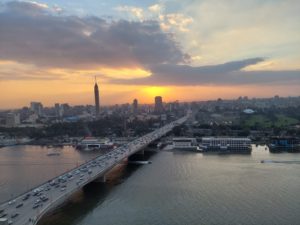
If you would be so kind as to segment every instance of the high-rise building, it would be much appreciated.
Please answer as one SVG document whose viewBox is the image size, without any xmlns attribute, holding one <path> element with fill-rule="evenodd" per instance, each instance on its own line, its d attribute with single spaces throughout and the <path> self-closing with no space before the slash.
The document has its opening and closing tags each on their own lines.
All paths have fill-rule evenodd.
<svg viewBox="0 0 300 225">
<path fill-rule="evenodd" d="M 55 109 L 55 113 L 57 117 L 63 117 L 64 113 L 64 109 L 63 105 L 58 104 L 60 103 L 55 103 L 55 107 L 54 105 Z"/>
<path fill-rule="evenodd" d="M 133 114 L 137 114 L 138 112 L 138 101 L 139 100 L 135 99 L 134 98 L 132 106 L 132 110 Z"/>
<path fill-rule="evenodd" d="M 177 100 L 174 102 L 169 103 L 169 111 L 172 112 L 173 112 L 179 109 L 179 101 Z"/>
<path fill-rule="evenodd" d="M 9 113 L 7 113 L 5 122 L 7 127 L 14 127 L 20 124 L 20 115 L 19 113 L 11 112 Z"/>
<path fill-rule="evenodd" d="M 154 112 L 157 114 L 163 113 L 164 109 L 163 108 L 162 97 L 160 96 L 156 96 L 155 99 L 155 105 Z"/>
<path fill-rule="evenodd" d="M 30 108 L 32 112 L 33 112 L 39 116 L 41 116 L 43 113 L 43 107 L 42 103 L 38 102 L 31 102 L 30 104 Z"/>
<path fill-rule="evenodd" d="M 95 98 L 95 115 L 98 116 L 99 116 L 100 108 L 100 102 L 99 95 L 99 91 L 96 78 L 95 76 L 94 94 Z"/>
</svg>

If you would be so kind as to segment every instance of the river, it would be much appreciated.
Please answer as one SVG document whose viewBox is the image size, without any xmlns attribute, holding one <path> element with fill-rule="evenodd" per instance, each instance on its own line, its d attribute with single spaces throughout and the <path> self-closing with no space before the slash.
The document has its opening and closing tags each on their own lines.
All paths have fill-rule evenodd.
<svg viewBox="0 0 300 225">
<path fill-rule="evenodd" d="M 149 152 L 144 158 L 151 160 L 153 164 L 141 165 L 130 165 L 122 164 L 113 169 L 108 176 L 108 183 L 91 183 L 75 194 L 62 206 L 41 220 L 38 225 L 97 225 L 101 224 L 110 225 L 187 225 L 214 225 L 222 224 L 231 225 L 284 224 L 295 225 L 300 223 L 300 154 L 292 153 L 271 154 L 262 146 L 254 147 L 251 155 L 204 155 L 200 153 L 173 151 L 162 151 L 157 153 Z M 60 156 L 46 156 L 47 149 L 36 146 L 14 146 L 0 149 L 0 196 L 1 202 L 89 159 L 94 157 L 99 153 L 83 153 L 66 146 L 60 150 Z M 273 160 L 278 163 L 261 163 L 261 160 Z"/>
</svg>

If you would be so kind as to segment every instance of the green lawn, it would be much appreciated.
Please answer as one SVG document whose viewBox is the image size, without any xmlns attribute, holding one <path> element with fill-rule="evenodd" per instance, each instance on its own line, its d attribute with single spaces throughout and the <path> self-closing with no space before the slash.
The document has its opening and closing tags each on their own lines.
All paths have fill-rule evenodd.
<svg viewBox="0 0 300 225">
<path fill-rule="evenodd" d="M 289 117 L 286 116 L 281 114 L 277 114 L 273 120 L 273 121 L 265 115 L 252 115 L 246 118 L 244 122 L 245 126 L 248 127 L 253 127 L 255 126 L 265 128 L 269 128 L 273 126 L 273 125 L 276 127 L 284 127 L 299 123 L 299 121 L 297 119 Z"/>
<path fill-rule="evenodd" d="M 277 127 L 281 127 L 288 126 L 295 124 L 297 124 L 299 121 L 297 119 L 285 116 L 286 115 L 277 115 L 276 114 L 277 120 L 274 125 Z"/>
</svg>

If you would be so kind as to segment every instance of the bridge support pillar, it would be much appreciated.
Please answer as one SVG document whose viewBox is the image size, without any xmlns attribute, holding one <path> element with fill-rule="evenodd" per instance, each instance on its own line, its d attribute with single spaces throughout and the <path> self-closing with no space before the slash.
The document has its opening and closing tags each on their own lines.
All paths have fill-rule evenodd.
<svg viewBox="0 0 300 225">
<path fill-rule="evenodd" d="M 139 161 L 144 159 L 144 151 L 145 153 L 144 149 L 141 149 L 141 150 L 128 157 L 128 161 Z"/>
<path fill-rule="evenodd" d="M 144 149 L 142 149 L 134 154 L 139 155 L 144 155 L 144 151 L 145 153 Z"/>
<path fill-rule="evenodd" d="M 104 175 L 102 176 L 97 178 L 92 182 L 101 183 L 105 183 L 106 181 L 106 176 Z"/>
</svg>

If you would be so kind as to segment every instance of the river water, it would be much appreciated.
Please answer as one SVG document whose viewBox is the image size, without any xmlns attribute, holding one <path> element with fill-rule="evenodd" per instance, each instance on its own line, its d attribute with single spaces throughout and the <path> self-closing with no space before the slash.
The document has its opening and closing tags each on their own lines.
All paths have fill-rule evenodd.
<svg viewBox="0 0 300 225">
<path fill-rule="evenodd" d="M 260 224 L 267 225 L 292 225 L 300 224 L 300 154 L 287 153 L 273 154 L 266 151 L 264 146 L 254 147 L 252 155 L 204 155 L 200 153 L 163 151 L 156 153 L 147 153 L 145 159 L 151 160 L 153 164 L 143 165 L 119 165 L 109 174 L 107 183 L 91 183 L 75 194 L 62 206 L 41 220 L 38 225 L 158 225 L 198 225 L 202 224 L 209 225 L 227 224 L 232 225 L 256 225 Z M 98 153 L 81 153 L 70 147 L 61 149 L 61 156 L 46 156 L 47 149 L 34 146 L 14 146 L 0 149 L 0 196 L 1 202 L 19 193 L 85 161 L 95 156 Z M 260 160 L 272 160 L 279 161 L 279 163 L 261 163 Z"/>
</svg>

